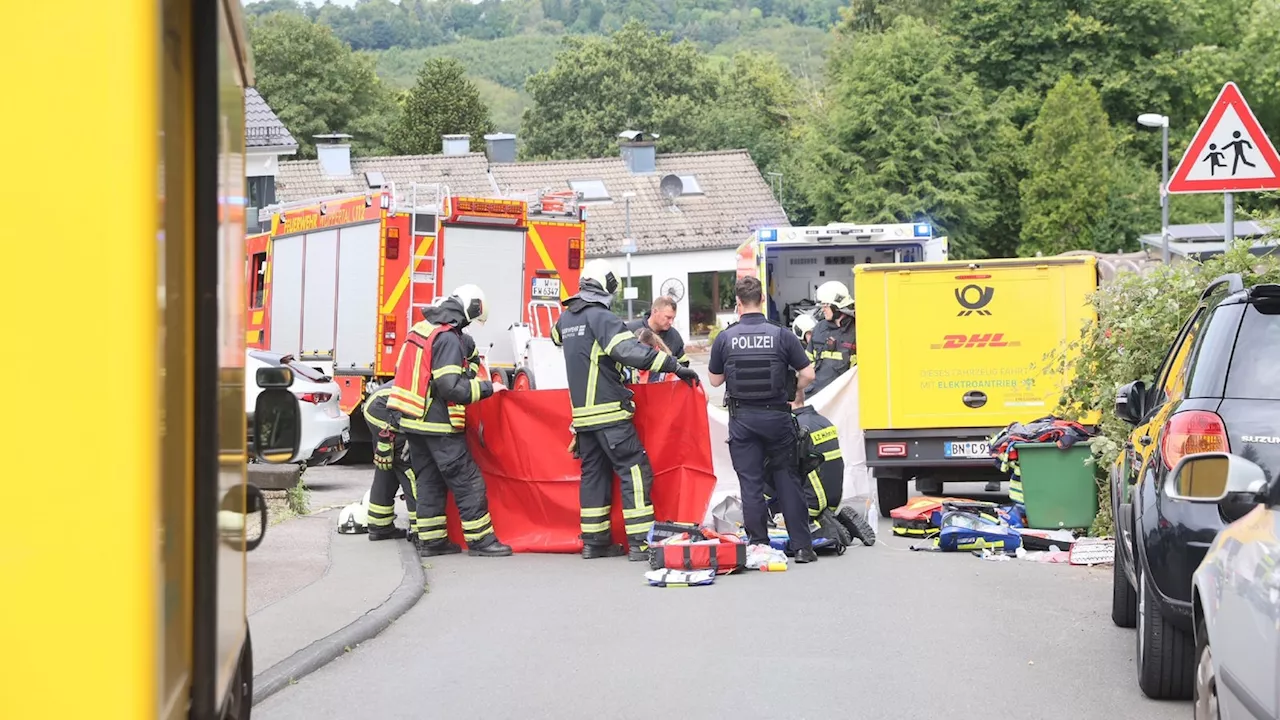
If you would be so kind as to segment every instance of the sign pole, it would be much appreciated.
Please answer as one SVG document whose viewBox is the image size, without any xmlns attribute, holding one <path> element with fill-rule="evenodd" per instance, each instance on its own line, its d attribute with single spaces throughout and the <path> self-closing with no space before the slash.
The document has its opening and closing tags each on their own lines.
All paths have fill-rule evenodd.
<svg viewBox="0 0 1280 720">
<path fill-rule="evenodd" d="M 1224 250 L 1230 250 L 1233 246 L 1235 240 L 1234 223 L 1234 200 L 1233 193 L 1229 192 L 1224 193 L 1224 238 L 1225 246 Z"/>
</svg>

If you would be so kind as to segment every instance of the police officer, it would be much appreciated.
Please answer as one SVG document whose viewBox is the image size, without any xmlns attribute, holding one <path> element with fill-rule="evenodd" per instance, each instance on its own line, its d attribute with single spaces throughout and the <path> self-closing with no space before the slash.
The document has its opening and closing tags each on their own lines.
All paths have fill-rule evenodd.
<svg viewBox="0 0 1280 720">
<path fill-rule="evenodd" d="M 441 303 L 424 311 L 424 320 L 412 327 L 401 350 L 392 391 L 388 400 L 392 428 L 405 434 L 417 483 L 419 552 L 424 557 L 457 553 L 461 549 L 447 539 L 446 514 L 447 493 L 452 491 L 461 517 L 463 533 L 470 556 L 511 556 L 512 549 L 498 540 L 491 523 L 483 479 L 469 451 L 462 429 L 449 405 L 467 405 L 488 397 L 504 387 L 467 376 L 462 328 L 473 322 L 484 323 L 488 314 L 484 294 L 476 285 L 463 285 Z"/>
<path fill-rule="evenodd" d="M 797 452 L 798 430 L 787 394 L 788 375 L 795 370 L 797 395 L 814 380 L 814 370 L 795 334 L 766 321 L 762 311 L 763 293 L 759 279 L 745 276 L 736 283 L 737 310 L 740 319 L 715 337 L 707 369 L 712 386 L 726 385 L 726 403 L 730 411 L 729 442 L 734 467 L 740 482 L 745 526 L 750 544 L 768 544 L 765 486 L 766 461 L 789 532 L 789 547 L 799 564 L 816 561 L 809 529 L 809 519 L 799 476 Z"/>
<path fill-rule="evenodd" d="M 552 328 L 552 341 L 563 349 L 572 406 L 572 427 L 576 436 L 576 451 L 581 462 L 580 527 L 584 545 L 581 557 L 588 559 L 629 555 L 630 561 L 648 560 L 647 537 L 655 519 L 651 502 L 652 470 L 633 423 L 632 392 L 625 387 L 621 366 L 657 372 L 672 372 L 690 384 L 697 378 L 696 372 L 679 364 L 673 356 L 643 344 L 609 308 L 620 283 L 608 261 L 594 258 L 582 268 L 578 294 L 564 301 L 564 312 Z M 611 542 L 611 502 L 614 471 L 620 478 L 625 530 L 630 548 L 625 550 Z"/>
<path fill-rule="evenodd" d="M 404 436 L 391 430 L 387 402 L 392 390 L 392 383 L 388 382 L 375 389 L 365 402 L 363 414 L 374 440 L 374 478 L 370 490 L 368 510 L 368 536 L 371 541 L 404 538 L 406 533 L 394 525 L 394 496 L 397 484 L 402 491 L 409 509 L 409 518 L 414 540 L 417 533 L 416 492 L 412 467 L 409 461 Z"/>
<path fill-rule="evenodd" d="M 822 309 L 823 319 L 814 330 L 810 347 L 815 357 L 815 382 L 807 389 L 807 395 L 811 397 L 825 388 L 850 368 L 856 354 L 856 335 L 854 301 L 846 286 L 838 281 L 828 281 L 817 288 L 816 299 Z"/>
</svg>

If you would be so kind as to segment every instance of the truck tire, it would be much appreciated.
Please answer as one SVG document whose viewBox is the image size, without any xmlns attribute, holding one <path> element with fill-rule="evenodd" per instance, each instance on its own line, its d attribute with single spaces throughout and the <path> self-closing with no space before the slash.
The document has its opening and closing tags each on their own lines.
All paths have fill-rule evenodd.
<svg viewBox="0 0 1280 720">
<path fill-rule="evenodd" d="M 532 371 L 527 368 L 522 368 L 515 372 L 510 388 L 514 390 L 532 390 L 536 389 L 536 383 Z"/>
<path fill-rule="evenodd" d="M 876 477 L 879 509 L 882 518 L 889 518 L 891 511 L 906 504 L 908 499 L 908 488 L 906 479 L 899 477 Z"/>
<path fill-rule="evenodd" d="M 1151 586 L 1146 574 L 1140 567 L 1135 569 L 1140 585 L 1138 592 L 1140 602 L 1137 612 L 1138 627 L 1136 660 L 1139 686 L 1145 695 L 1152 699 L 1187 700 L 1193 697 L 1196 662 L 1194 638 L 1169 622 L 1163 615 L 1155 591 Z"/>
<path fill-rule="evenodd" d="M 490 378 L 491 382 L 504 385 L 510 389 L 512 382 L 512 373 L 511 369 L 505 368 L 494 368 L 490 370 Z"/>
<path fill-rule="evenodd" d="M 1123 569 L 1119 545 L 1120 541 L 1118 536 L 1115 540 L 1115 558 L 1113 562 L 1113 594 L 1111 614 L 1113 622 L 1117 627 L 1126 628 L 1134 628 L 1137 623 L 1137 595 Z"/>
</svg>

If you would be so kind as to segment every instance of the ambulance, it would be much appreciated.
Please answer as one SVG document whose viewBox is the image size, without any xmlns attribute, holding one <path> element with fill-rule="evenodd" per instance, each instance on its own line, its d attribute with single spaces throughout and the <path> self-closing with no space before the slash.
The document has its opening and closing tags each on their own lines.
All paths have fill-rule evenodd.
<svg viewBox="0 0 1280 720">
<path fill-rule="evenodd" d="M 348 414 L 358 411 L 369 385 L 392 379 L 402 341 L 426 308 L 444 299 L 455 287 L 473 282 L 484 290 L 490 309 L 487 323 L 468 327 L 490 378 L 516 389 L 563 386 L 563 362 L 551 352 L 550 329 L 561 311 L 561 301 L 575 290 L 585 254 L 585 210 L 574 195 L 530 193 L 504 198 L 453 196 L 445 185 L 413 185 L 399 189 L 391 185 L 358 194 L 314 199 L 263 208 L 259 219 L 270 224 L 270 232 L 246 239 L 249 308 L 246 321 L 248 346 L 292 355 L 334 377 L 341 390 L 341 409 Z M 351 423 L 353 443 L 368 440 L 365 422 Z"/>
<path fill-rule="evenodd" d="M 878 263 L 936 262 L 947 260 L 948 238 L 935 236 L 933 226 L 928 223 L 884 224 L 861 224 L 834 223 L 818 226 L 760 228 L 737 249 L 737 277 L 754 276 L 760 279 L 767 295 L 767 314 L 769 319 L 789 325 L 797 315 L 813 310 L 815 293 L 818 286 L 830 280 L 838 280 L 853 291 L 853 270 L 856 265 Z"/>
</svg>

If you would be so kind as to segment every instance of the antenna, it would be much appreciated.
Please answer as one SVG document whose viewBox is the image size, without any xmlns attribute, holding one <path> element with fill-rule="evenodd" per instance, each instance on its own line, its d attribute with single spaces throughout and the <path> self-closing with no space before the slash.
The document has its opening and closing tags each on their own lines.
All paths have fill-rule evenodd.
<svg viewBox="0 0 1280 720">
<path fill-rule="evenodd" d="M 674 207 L 676 198 L 680 197 L 683 193 L 684 187 L 683 181 L 676 175 L 672 174 L 668 174 L 661 179 L 660 184 L 660 192 L 670 205 Z"/>
</svg>

